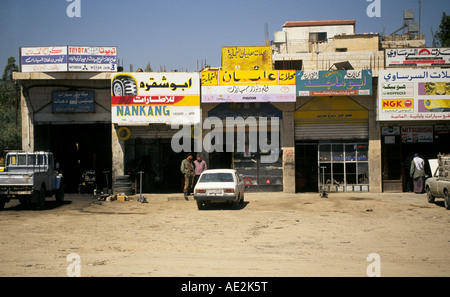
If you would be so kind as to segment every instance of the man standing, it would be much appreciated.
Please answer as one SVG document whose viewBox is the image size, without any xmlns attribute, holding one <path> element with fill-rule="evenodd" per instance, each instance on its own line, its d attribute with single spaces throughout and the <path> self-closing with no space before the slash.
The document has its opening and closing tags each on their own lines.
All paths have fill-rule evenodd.
<svg viewBox="0 0 450 297">
<path fill-rule="evenodd" d="M 194 167 L 195 174 L 194 183 L 194 187 L 198 181 L 199 177 L 200 177 L 201 173 L 207 169 L 207 165 L 205 161 L 205 160 L 202 159 L 201 155 L 197 155 L 197 159 L 194 162 Z"/>
<path fill-rule="evenodd" d="M 410 176 L 412 177 L 414 185 L 414 192 L 417 193 L 423 193 L 424 181 L 425 174 L 424 165 L 424 160 L 416 153 L 415 152 L 413 160 L 411 161 L 410 172 Z"/>
<path fill-rule="evenodd" d="M 193 179 L 195 174 L 192 162 L 193 157 L 190 153 L 185 160 L 183 160 L 180 168 L 181 172 L 184 176 L 184 197 L 187 201 L 188 200 L 188 196 L 193 185 Z"/>
</svg>

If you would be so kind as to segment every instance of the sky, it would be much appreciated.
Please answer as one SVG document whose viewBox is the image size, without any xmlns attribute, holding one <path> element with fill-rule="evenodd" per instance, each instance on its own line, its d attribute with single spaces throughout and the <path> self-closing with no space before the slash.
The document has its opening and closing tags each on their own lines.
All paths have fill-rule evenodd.
<svg viewBox="0 0 450 297">
<path fill-rule="evenodd" d="M 339 19 L 356 21 L 355 33 L 383 33 L 383 24 L 387 36 L 402 26 L 404 9 L 414 9 L 417 22 L 419 15 L 419 4 L 416 0 L 240 0 L 219 1 L 215 0 L 75 0 L 0 0 L 0 69 L 2 73 L 9 56 L 14 56 L 19 65 L 19 47 L 24 46 L 58 46 L 62 45 L 95 46 L 117 46 L 119 60 L 123 62 L 124 70 L 129 72 L 131 63 L 134 69 L 143 68 L 150 62 L 153 71 L 159 71 L 165 67 L 166 71 L 197 71 L 203 63 L 213 66 L 221 66 L 221 47 L 226 46 L 251 46 L 264 45 L 266 23 L 269 31 L 269 39 L 273 40 L 274 32 L 282 30 L 283 24 L 287 21 L 330 20 Z M 431 31 L 437 32 L 443 13 L 450 14 L 450 0 L 421 0 L 421 32 L 425 34 L 427 46 L 432 46 Z M 368 17 L 367 8 L 374 1 L 378 1 L 381 7 L 379 17 Z M 68 17 L 67 7 L 75 3 L 71 1 L 79 1 L 81 17 Z"/>
</svg>

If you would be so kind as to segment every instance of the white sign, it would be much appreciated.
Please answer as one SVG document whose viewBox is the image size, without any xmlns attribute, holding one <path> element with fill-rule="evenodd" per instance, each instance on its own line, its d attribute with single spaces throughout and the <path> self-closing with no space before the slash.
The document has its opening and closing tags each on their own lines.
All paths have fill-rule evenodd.
<svg viewBox="0 0 450 297">
<path fill-rule="evenodd" d="M 136 73 L 119 73 L 112 78 L 111 84 L 112 92 L 111 96 L 112 118 L 112 123 L 127 125 L 146 125 L 150 123 L 164 123 L 168 124 L 179 123 L 186 123 L 195 124 L 199 123 L 201 118 L 200 103 L 200 78 L 198 73 L 184 73 L 180 72 L 166 73 L 152 73 L 138 72 Z"/>
<path fill-rule="evenodd" d="M 393 67 L 434 67 L 446 67 L 450 66 L 450 48 L 406 48 L 402 49 L 385 49 L 385 58 L 386 68 Z"/>
<path fill-rule="evenodd" d="M 387 70 L 380 70 L 378 82 L 378 121 L 439 120 L 450 120 L 450 70 L 444 69 L 426 69 L 422 70 L 412 69 L 391 69 Z"/>
</svg>

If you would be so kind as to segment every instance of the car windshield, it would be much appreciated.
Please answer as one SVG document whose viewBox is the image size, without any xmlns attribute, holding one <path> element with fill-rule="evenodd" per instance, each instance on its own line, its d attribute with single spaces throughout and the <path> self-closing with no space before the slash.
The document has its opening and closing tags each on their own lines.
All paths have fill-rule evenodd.
<svg viewBox="0 0 450 297">
<path fill-rule="evenodd" d="M 202 175 L 200 180 L 198 181 L 202 183 L 215 182 L 233 182 L 233 175 L 230 173 L 206 173 Z"/>
</svg>

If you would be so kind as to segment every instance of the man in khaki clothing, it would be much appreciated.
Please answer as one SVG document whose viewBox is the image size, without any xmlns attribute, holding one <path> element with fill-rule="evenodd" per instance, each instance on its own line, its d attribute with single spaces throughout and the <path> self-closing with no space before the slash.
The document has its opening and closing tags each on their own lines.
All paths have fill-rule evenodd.
<svg viewBox="0 0 450 297">
<path fill-rule="evenodd" d="M 195 176 L 194 167 L 192 163 L 193 155 L 189 154 L 186 159 L 183 160 L 180 168 L 181 172 L 184 176 L 184 197 L 187 201 L 188 200 L 188 196 L 192 188 L 194 176 Z"/>
</svg>

